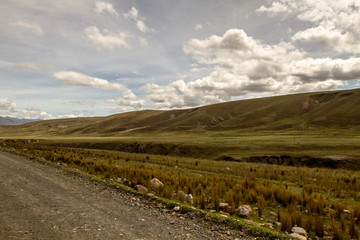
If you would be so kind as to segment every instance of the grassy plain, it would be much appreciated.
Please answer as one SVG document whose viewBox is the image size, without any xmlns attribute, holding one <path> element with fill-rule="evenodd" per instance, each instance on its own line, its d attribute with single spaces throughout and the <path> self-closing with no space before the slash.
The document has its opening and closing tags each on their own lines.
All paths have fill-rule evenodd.
<svg viewBox="0 0 360 240">
<path fill-rule="evenodd" d="M 172 133 L 150 134 L 129 134 L 119 137 L 65 137 L 41 138 L 37 141 L 25 144 L 23 140 L 3 140 L 4 148 L 13 149 L 27 155 L 59 163 L 107 179 L 127 178 L 133 185 L 141 184 L 151 189 L 150 180 L 155 177 L 161 180 L 165 185 L 164 189 L 153 191 L 159 196 L 169 199 L 178 200 L 178 190 L 194 195 L 194 205 L 199 208 L 220 211 L 219 204 L 225 202 L 232 206 L 228 213 L 235 217 L 235 209 L 241 205 L 248 204 L 255 210 L 251 212 L 249 219 L 259 225 L 270 227 L 278 231 L 289 231 L 293 225 L 301 226 L 307 230 L 310 236 L 322 237 L 339 235 L 339 239 L 348 239 L 356 237 L 359 230 L 360 216 L 360 172 L 343 169 L 313 168 L 272 165 L 239 161 L 222 161 L 220 157 L 225 155 L 236 157 L 284 154 L 295 156 L 309 155 L 321 157 L 332 156 L 340 161 L 351 158 L 358 164 L 360 137 L 349 134 L 312 135 L 300 134 L 236 134 L 209 132 L 200 134 L 176 134 Z M 124 147 L 133 152 L 118 151 Z"/>
</svg>

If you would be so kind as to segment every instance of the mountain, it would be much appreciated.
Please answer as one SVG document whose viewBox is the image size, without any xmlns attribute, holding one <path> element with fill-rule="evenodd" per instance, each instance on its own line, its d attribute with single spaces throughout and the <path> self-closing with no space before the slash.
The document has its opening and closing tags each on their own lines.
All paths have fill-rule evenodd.
<svg viewBox="0 0 360 240">
<path fill-rule="evenodd" d="M 179 131 L 183 132 L 190 131 L 239 131 L 243 132 L 260 131 L 312 131 L 316 129 L 324 130 L 329 129 L 348 130 L 352 132 L 360 132 L 360 89 L 323 92 L 307 93 L 261 98 L 235 101 L 182 110 L 147 110 L 123 113 L 104 117 L 82 118 L 40 121 L 17 126 L 0 129 L 0 132 L 12 132 L 16 129 L 18 133 L 54 135 L 90 135 L 113 136 L 120 134 L 132 132 L 173 132 Z"/>
<path fill-rule="evenodd" d="M 40 120 L 32 119 L 22 119 L 7 117 L 0 117 L 0 125 L 18 125 L 31 122 L 38 121 Z"/>
</svg>

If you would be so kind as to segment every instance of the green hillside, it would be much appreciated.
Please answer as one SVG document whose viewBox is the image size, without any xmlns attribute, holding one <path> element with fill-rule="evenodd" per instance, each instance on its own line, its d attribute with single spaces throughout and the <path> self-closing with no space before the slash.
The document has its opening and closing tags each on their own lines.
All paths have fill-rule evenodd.
<svg viewBox="0 0 360 240">
<path fill-rule="evenodd" d="M 299 94 L 253 99 L 236 101 L 216 104 L 191 109 L 162 111 L 158 110 L 147 110 L 124 113 L 105 117 L 82 118 L 41 121 L 17 126 L 0 127 L 0 133 L 3 137 L 10 133 L 17 135 L 69 135 L 86 136 L 90 135 L 111 136 L 132 132 L 143 133 L 184 131 L 188 132 L 201 130 L 212 131 L 239 131 L 243 132 L 266 131 L 308 131 L 332 129 L 343 130 L 348 130 L 352 132 L 358 132 L 360 128 L 360 89 L 350 90 Z"/>
</svg>

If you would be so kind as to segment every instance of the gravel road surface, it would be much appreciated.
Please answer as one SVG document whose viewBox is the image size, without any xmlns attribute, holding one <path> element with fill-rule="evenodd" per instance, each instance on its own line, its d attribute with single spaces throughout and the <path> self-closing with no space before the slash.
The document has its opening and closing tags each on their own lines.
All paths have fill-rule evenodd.
<svg viewBox="0 0 360 240">
<path fill-rule="evenodd" d="M 72 170 L 57 167 L 53 164 L 35 161 L 0 151 L 0 239 L 107 239 L 235 239 L 240 237 L 232 232 L 214 231 L 214 227 L 205 222 L 187 219 L 171 212 L 167 212 L 155 205 L 147 204 L 136 196 L 95 181 Z"/>
</svg>

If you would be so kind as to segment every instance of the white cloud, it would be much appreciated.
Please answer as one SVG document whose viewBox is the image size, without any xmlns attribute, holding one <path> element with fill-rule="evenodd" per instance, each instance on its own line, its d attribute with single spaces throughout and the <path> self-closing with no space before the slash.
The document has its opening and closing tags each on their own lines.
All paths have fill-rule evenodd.
<svg viewBox="0 0 360 240">
<path fill-rule="evenodd" d="M 139 16 L 139 14 L 138 10 L 134 7 L 132 7 L 128 12 L 124 14 L 124 16 L 126 19 L 130 19 L 134 21 L 135 21 L 137 27 L 140 31 L 144 33 L 149 32 L 154 32 L 154 29 L 147 27 L 144 21 L 145 19 Z"/>
<path fill-rule="evenodd" d="M 130 48 L 130 46 L 127 42 L 126 40 L 129 36 L 125 33 L 124 32 L 116 33 L 112 33 L 105 29 L 102 33 L 96 26 L 92 26 L 85 29 L 84 31 L 86 35 L 89 39 L 91 43 L 95 46 L 97 50 L 108 49 L 121 48 L 125 47 L 126 48 Z"/>
<path fill-rule="evenodd" d="M 106 11 L 111 14 L 116 15 L 117 15 L 117 13 L 112 4 L 110 3 L 99 1 L 98 0 L 95 4 L 95 8 L 94 11 L 98 14 L 100 14 Z"/>
<path fill-rule="evenodd" d="M 284 17 L 294 16 L 299 20 L 314 24 L 314 25 L 304 30 L 301 30 L 293 35 L 293 40 L 297 40 L 307 42 L 318 42 L 339 52 L 360 53 L 360 41 L 358 40 L 360 36 L 360 1 L 348 0 L 337 1 L 329 0 L 308 1 L 286 0 L 276 0 L 278 1 L 273 1 L 269 7 L 261 6 L 257 11 L 261 13 L 265 12 L 271 15 L 284 15 Z"/>
<path fill-rule="evenodd" d="M 203 29 L 203 26 L 200 24 L 196 24 L 194 28 L 195 30 L 199 30 Z"/>
<path fill-rule="evenodd" d="M 110 83 L 110 82 L 106 80 L 88 76 L 77 72 L 65 71 L 61 72 L 57 72 L 52 75 L 53 78 L 66 84 L 80 86 L 97 88 L 106 90 L 119 91 L 124 91 L 128 89 L 124 86 L 124 85 L 116 83 Z"/>
<path fill-rule="evenodd" d="M 105 101 L 109 103 L 114 103 L 123 107 L 131 107 L 135 109 L 142 109 L 144 104 L 145 104 L 145 100 L 138 100 L 135 94 L 130 90 L 126 90 L 125 92 L 124 90 L 123 96 L 117 99 L 109 99 Z"/>
<path fill-rule="evenodd" d="M 283 42 L 275 45 L 267 45 L 248 36 L 242 29 L 230 29 L 222 36 L 213 35 L 203 40 L 195 39 L 190 40 L 184 47 L 184 52 L 192 56 L 196 61 L 195 65 L 197 70 L 203 67 L 212 68 L 212 72 L 207 76 L 194 81 L 186 82 L 182 80 L 175 81 L 166 86 L 155 84 L 147 84 L 143 88 L 149 94 L 148 98 L 161 108 L 175 108 L 190 107 L 231 100 L 233 98 L 255 93 L 274 94 L 333 89 L 343 85 L 346 80 L 360 79 L 360 58 L 338 59 L 309 57 L 307 53 L 296 49 L 292 44 Z"/>
<path fill-rule="evenodd" d="M 23 62 L 21 63 L 17 63 L 12 66 L 12 69 L 19 70 L 30 70 L 40 72 L 50 72 L 50 68 L 51 69 L 54 67 L 50 65 L 42 65 L 29 62 Z"/>
<path fill-rule="evenodd" d="M 51 119 L 54 117 L 50 114 L 45 113 L 47 112 L 41 112 L 40 110 L 36 108 L 30 107 L 24 110 L 18 109 L 15 103 L 9 99 L 5 98 L 6 99 L 0 99 L 0 115 L 6 117 L 10 117 L 22 119 Z"/>
<path fill-rule="evenodd" d="M 40 37 L 44 36 L 44 32 L 42 28 L 39 26 L 35 24 L 30 23 L 20 20 L 19 20 L 15 22 L 10 22 L 9 25 L 26 31 L 30 32 L 35 35 Z"/>
</svg>

